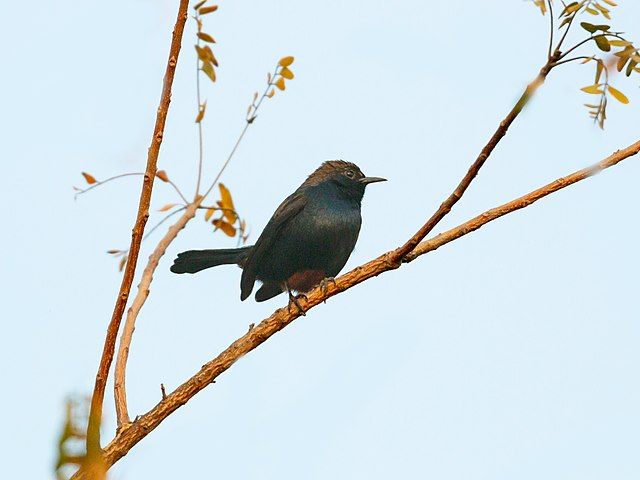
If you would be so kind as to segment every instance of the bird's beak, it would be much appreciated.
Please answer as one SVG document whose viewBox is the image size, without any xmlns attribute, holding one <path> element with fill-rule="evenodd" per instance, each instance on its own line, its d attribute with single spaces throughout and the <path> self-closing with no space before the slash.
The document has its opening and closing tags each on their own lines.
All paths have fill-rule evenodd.
<svg viewBox="0 0 640 480">
<path fill-rule="evenodd" d="M 364 177 L 359 180 L 360 182 L 361 183 L 366 185 L 372 183 L 387 181 L 387 179 L 379 177 Z"/>
</svg>

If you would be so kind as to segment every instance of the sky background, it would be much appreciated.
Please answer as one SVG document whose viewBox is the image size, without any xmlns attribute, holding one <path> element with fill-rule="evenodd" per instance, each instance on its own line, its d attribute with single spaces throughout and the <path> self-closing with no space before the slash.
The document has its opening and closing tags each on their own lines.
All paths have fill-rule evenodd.
<svg viewBox="0 0 640 480">
<path fill-rule="evenodd" d="M 372 279 L 318 307 L 241 360 L 140 443 L 110 472 L 110 478 L 375 479 L 401 478 L 476 479 L 637 479 L 640 468 L 640 357 L 638 185 L 640 158 L 635 158 L 487 226 L 400 269 Z M 202 82 L 206 100 L 204 177 L 211 181 L 242 129 L 247 105 L 279 58 L 293 54 L 295 79 L 264 106 L 223 177 L 255 239 L 277 205 L 324 160 L 339 158 L 355 162 L 366 174 L 390 179 L 366 190 L 360 239 L 346 270 L 404 243 L 449 194 L 547 56 L 548 22 L 530 2 L 489 0 L 479 2 L 389 1 L 255 2 L 221 2 L 219 11 L 206 18 L 205 30 L 217 39 L 218 83 Z M 115 1 L 107 2 L 3 2 L 0 14 L 6 21 L 0 35 L 4 72 L 0 79 L 3 185 L 3 333 L 0 343 L 3 478 L 51 478 L 66 396 L 91 393 L 106 329 L 121 280 L 116 261 L 105 250 L 128 247 L 140 190 L 140 178 L 126 178 L 73 200 L 72 185 L 83 186 L 82 170 L 100 178 L 144 169 L 178 1 Z M 142 414 L 160 400 L 160 382 L 171 391 L 244 332 L 287 302 L 283 296 L 261 304 L 239 301 L 240 270 L 232 266 L 190 276 L 173 276 L 168 269 L 175 254 L 186 249 L 235 246 L 199 217 L 184 230 L 161 261 L 148 301 L 138 320 L 128 366 L 130 414 Z M 611 101 L 605 132 L 594 126 L 582 104 L 592 99 L 578 89 L 592 83 L 594 65 L 571 64 L 555 71 L 511 129 L 458 206 L 437 228 L 438 232 L 602 158 L 640 139 L 640 79 L 614 76 L 611 83 L 629 96 L 630 106 Z M 195 185 L 197 157 L 194 22 L 188 21 L 159 165 L 191 197 Z M 640 2 L 620 0 L 613 17 L 615 28 L 640 41 Z M 155 182 L 150 227 L 161 217 L 155 210 L 178 199 L 165 183 Z M 115 420 L 112 387 L 108 384 L 103 441 L 112 438 Z M 143 263 L 165 230 L 164 226 L 142 246 Z"/>
</svg>

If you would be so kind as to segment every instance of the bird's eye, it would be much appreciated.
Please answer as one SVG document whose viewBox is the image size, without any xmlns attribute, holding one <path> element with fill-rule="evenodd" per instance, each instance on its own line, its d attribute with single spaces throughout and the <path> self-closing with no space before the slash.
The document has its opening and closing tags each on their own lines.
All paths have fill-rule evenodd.
<svg viewBox="0 0 640 480">
<path fill-rule="evenodd" d="M 346 170 L 345 175 L 350 178 L 353 178 L 355 176 L 355 172 L 352 170 Z"/>
</svg>

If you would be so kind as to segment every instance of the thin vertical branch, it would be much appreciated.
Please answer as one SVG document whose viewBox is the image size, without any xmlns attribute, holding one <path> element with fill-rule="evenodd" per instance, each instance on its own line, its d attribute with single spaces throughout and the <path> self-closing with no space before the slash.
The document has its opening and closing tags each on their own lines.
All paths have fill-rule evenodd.
<svg viewBox="0 0 640 480">
<path fill-rule="evenodd" d="M 170 51 L 165 74 L 161 98 L 157 113 L 153 136 L 148 152 L 147 164 L 143 182 L 137 217 L 133 229 L 128 259 L 120 288 L 112 316 L 108 326 L 105 342 L 94 386 L 87 432 L 87 459 L 96 459 L 100 451 L 100 429 L 106 382 L 114 355 L 116 339 L 130 292 L 145 226 L 149 215 L 149 209 L 152 190 L 157 167 L 158 156 L 163 137 L 164 129 L 171 96 L 171 89 L 181 45 L 182 37 L 187 17 L 188 0 L 180 0 L 177 19 L 174 27 Z"/>
<path fill-rule="evenodd" d="M 553 52 L 554 29 L 554 16 L 552 4 L 552 0 L 547 0 L 548 8 L 549 8 L 550 22 L 550 37 L 548 51 L 548 58 L 551 59 Z"/>
</svg>

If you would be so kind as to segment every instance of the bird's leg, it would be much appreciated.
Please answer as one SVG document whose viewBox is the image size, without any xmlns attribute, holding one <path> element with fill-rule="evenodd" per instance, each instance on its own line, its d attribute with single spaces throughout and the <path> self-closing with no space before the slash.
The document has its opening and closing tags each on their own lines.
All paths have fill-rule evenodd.
<svg viewBox="0 0 640 480">
<path fill-rule="evenodd" d="M 336 282 L 334 277 L 324 277 L 320 284 L 324 297 L 323 302 L 326 303 L 328 291 L 328 287 L 329 283 L 333 283 L 334 286 L 336 286 Z"/>
<path fill-rule="evenodd" d="M 288 312 L 291 313 L 291 307 L 292 303 L 298 308 L 298 312 L 303 316 L 306 316 L 306 313 L 304 309 L 300 304 L 298 300 L 300 298 L 304 298 L 308 302 L 308 298 L 303 294 L 293 295 L 287 283 L 285 282 L 286 291 L 287 291 L 289 299 L 288 304 Z"/>
</svg>

